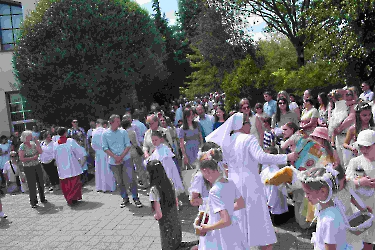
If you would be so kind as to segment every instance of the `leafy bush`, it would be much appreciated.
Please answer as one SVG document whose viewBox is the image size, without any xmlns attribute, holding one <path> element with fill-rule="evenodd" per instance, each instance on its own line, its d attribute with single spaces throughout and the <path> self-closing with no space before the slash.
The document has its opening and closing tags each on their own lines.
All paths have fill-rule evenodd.
<svg viewBox="0 0 375 250">
<path fill-rule="evenodd" d="M 142 9 L 137 3 L 126 0 L 40 0 L 37 4 L 36 9 L 24 21 L 13 57 L 13 63 L 14 73 L 19 84 L 21 94 L 25 96 L 37 119 L 50 123 L 57 123 L 61 124 L 74 117 L 78 118 L 82 121 L 100 117 L 107 117 L 112 113 L 123 114 L 125 107 L 135 107 L 138 101 L 148 101 L 152 95 L 152 90 L 157 87 L 152 84 L 154 78 L 162 79 L 165 75 L 163 64 L 163 59 L 165 55 L 165 47 L 161 36 L 146 10 Z"/>
</svg>

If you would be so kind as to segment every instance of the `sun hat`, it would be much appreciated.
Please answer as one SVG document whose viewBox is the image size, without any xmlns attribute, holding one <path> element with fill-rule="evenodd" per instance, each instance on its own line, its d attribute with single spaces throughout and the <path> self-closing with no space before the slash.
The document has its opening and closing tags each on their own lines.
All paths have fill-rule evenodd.
<svg viewBox="0 0 375 250">
<path fill-rule="evenodd" d="M 375 142 L 375 131 L 367 129 L 362 131 L 358 134 L 357 140 L 355 143 L 356 146 L 370 146 L 374 144 Z"/>
<path fill-rule="evenodd" d="M 312 136 L 313 136 L 321 138 L 327 140 L 329 140 L 328 133 L 328 129 L 325 127 L 316 127 L 313 132 L 313 133 L 309 135 Z"/>
</svg>

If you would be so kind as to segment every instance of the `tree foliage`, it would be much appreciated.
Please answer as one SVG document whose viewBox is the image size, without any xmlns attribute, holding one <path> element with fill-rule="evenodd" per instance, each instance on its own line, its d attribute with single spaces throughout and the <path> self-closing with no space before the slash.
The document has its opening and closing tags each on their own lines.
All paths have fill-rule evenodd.
<svg viewBox="0 0 375 250">
<path fill-rule="evenodd" d="M 210 0 L 211 3 L 223 12 L 227 12 L 229 11 L 237 14 L 237 22 L 245 22 L 247 18 L 256 15 L 262 17 L 267 24 L 267 31 L 272 32 L 277 32 L 284 35 L 290 40 L 294 47 L 297 55 L 297 62 L 299 67 L 305 65 L 305 48 L 310 45 L 313 40 L 314 42 L 317 31 L 327 26 L 332 26 L 336 24 L 334 18 L 330 18 L 329 15 L 316 15 L 315 9 L 319 6 L 325 5 L 323 1 L 319 0 L 299 0 L 295 1 L 287 0 L 247 0 L 237 1 L 215 0 Z M 319 10 L 329 13 L 329 10 L 320 7 Z"/>
<path fill-rule="evenodd" d="M 166 49 L 166 56 L 163 62 L 168 72 L 168 78 L 159 81 L 159 89 L 153 95 L 154 99 L 160 103 L 162 103 L 167 100 L 178 97 L 179 93 L 179 89 L 183 86 L 187 75 L 191 74 L 191 68 L 188 60 L 187 59 L 187 54 L 191 51 L 186 40 L 179 31 L 179 27 L 175 25 L 169 25 L 168 21 L 164 14 L 162 14 L 160 7 L 159 0 L 153 0 L 153 6 L 154 14 L 153 14 L 155 26 L 159 31 L 164 41 Z"/>
<path fill-rule="evenodd" d="M 74 117 L 88 120 L 99 117 L 105 117 L 113 113 L 123 113 L 125 107 L 132 107 L 137 104 L 138 100 L 147 101 L 151 98 L 150 93 L 157 87 L 152 83 L 155 78 L 163 79 L 166 75 L 163 63 L 165 55 L 165 46 L 161 36 L 147 12 L 134 2 L 125 0 L 41 0 L 36 4 L 36 8 L 25 20 L 21 28 L 20 38 L 17 43 L 13 58 L 13 67 L 15 76 L 21 87 L 19 92 L 26 97 L 36 118 L 45 122 L 62 124 L 69 119 Z"/>
</svg>

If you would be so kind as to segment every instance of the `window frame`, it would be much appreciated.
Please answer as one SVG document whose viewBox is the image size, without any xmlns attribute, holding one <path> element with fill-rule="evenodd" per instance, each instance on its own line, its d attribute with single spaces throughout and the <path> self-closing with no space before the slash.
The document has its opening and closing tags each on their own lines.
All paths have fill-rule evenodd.
<svg viewBox="0 0 375 250">
<path fill-rule="evenodd" d="M 23 23 L 24 16 L 24 12 L 23 7 L 21 2 L 12 1 L 8 0 L 0 0 L 0 4 L 8 5 L 10 8 L 10 14 L 8 15 L 9 14 L 4 15 L 0 14 L 0 16 L 10 16 L 11 24 L 12 27 L 10 28 L 5 28 L 3 29 L 0 23 L 0 52 L 13 51 L 16 43 L 15 36 L 15 30 L 20 30 L 20 28 L 14 28 L 13 16 L 21 16 Z M 4 30 L 8 30 L 12 31 L 12 43 L 4 43 L 3 45 L 2 31 Z M 20 14 L 12 14 L 11 10 L 11 6 L 19 7 L 22 9 Z M 13 48 L 7 49 L 3 49 L 5 48 L 3 47 L 9 45 L 9 46 L 13 45 Z"/>
<path fill-rule="evenodd" d="M 19 93 L 21 92 L 17 90 L 15 91 L 9 91 L 5 92 L 6 96 L 6 103 L 8 114 L 9 125 L 11 133 L 14 133 L 14 125 L 22 125 L 23 127 L 23 131 L 26 130 L 31 126 L 27 126 L 36 124 L 37 120 L 33 119 L 25 119 L 26 117 L 25 113 L 30 113 L 33 118 L 33 114 L 32 110 L 23 109 L 25 105 L 24 105 L 27 101 L 25 97 L 24 97 Z M 15 121 L 12 120 L 12 113 L 22 113 L 23 120 L 19 120 Z M 11 105 L 14 104 L 18 104 L 21 103 L 22 107 L 20 111 L 12 112 L 11 109 Z M 13 95 L 14 94 L 19 94 L 21 98 L 21 102 L 12 102 L 11 99 L 11 95 Z M 23 132 L 22 131 L 18 131 L 21 132 Z"/>
</svg>

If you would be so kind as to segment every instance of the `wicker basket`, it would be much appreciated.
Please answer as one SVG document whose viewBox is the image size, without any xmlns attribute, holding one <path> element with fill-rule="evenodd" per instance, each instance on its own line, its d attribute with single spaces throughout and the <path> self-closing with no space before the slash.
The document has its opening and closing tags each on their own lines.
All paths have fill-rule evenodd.
<svg viewBox="0 0 375 250">
<path fill-rule="evenodd" d="M 367 229 L 371 227 L 374 219 L 374 215 L 372 213 L 366 212 L 364 213 L 360 211 L 359 211 L 355 213 L 348 218 L 349 224 L 350 225 L 349 230 L 352 233 L 356 235 L 359 235 L 366 231 Z"/>
</svg>

